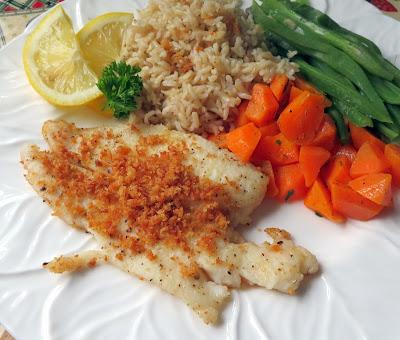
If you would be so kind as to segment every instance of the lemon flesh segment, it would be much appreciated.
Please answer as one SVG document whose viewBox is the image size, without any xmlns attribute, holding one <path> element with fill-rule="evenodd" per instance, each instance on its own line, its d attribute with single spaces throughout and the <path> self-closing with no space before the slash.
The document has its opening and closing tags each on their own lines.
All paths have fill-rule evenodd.
<svg viewBox="0 0 400 340">
<path fill-rule="evenodd" d="M 125 30 L 131 24 L 133 17 L 132 13 L 118 12 L 112 12 L 97 17 L 89 22 L 79 31 L 77 35 L 83 55 L 90 67 L 99 78 L 102 72 L 105 67 L 115 60 L 119 60 Z"/>
<path fill-rule="evenodd" d="M 63 106 L 73 106 L 82 105 L 100 96 L 102 92 L 96 87 L 97 77 L 87 64 L 83 57 L 70 19 L 64 11 L 61 6 L 57 6 L 39 23 L 30 35 L 25 43 L 23 51 L 23 60 L 26 73 L 31 84 L 39 94 L 51 103 Z"/>
</svg>

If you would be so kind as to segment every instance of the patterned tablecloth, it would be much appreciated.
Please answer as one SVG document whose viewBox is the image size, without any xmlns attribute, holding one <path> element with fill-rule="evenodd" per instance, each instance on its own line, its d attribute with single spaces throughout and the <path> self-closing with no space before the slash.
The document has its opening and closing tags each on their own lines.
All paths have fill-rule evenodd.
<svg viewBox="0 0 400 340">
<path fill-rule="evenodd" d="M 42 0 L 0 0 L 0 49 L 23 31 L 28 23 L 37 16 L 49 8 L 62 1 L 63 0 L 50 0 L 46 1 Z M 386 14 L 400 20 L 400 0 L 366 0 L 380 9 Z M 0 324 L 0 340 L 14 340 L 4 329 Z"/>
</svg>

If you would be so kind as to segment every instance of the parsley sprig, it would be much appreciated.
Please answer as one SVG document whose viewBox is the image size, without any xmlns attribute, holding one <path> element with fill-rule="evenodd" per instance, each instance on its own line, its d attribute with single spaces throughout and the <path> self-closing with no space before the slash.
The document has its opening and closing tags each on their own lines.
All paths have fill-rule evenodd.
<svg viewBox="0 0 400 340">
<path fill-rule="evenodd" d="M 137 108 L 136 98 L 140 95 L 143 88 L 143 83 L 139 73 L 141 69 L 138 67 L 129 65 L 123 61 L 118 62 L 114 61 L 104 69 L 97 85 L 101 92 L 105 95 L 106 99 L 105 108 L 108 108 L 112 110 L 114 117 L 119 118 L 126 118 L 131 112 Z"/>
</svg>

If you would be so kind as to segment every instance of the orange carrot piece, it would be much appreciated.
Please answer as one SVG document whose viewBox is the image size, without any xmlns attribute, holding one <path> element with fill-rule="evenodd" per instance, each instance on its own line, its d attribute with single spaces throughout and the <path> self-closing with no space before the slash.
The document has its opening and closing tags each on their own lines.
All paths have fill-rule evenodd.
<svg viewBox="0 0 400 340">
<path fill-rule="evenodd" d="M 254 153 L 254 160 L 269 160 L 274 165 L 285 165 L 294 163 L 298 162 L 299 156 L 299 147 L 287 140 L 283 134 L 279 133 L 278 135 L 274 136 L 266 136 L 261 139 Z"/>
<path fill-rule="evenodd" d="M 355 148 L 353 146 L 349 145 L 339 145 L 334 151 L 335 157 L 343 156 L 349 159 L 351 163 L 353 162 L 356 156 L 357 152 Z"/>
<path fill-rule="evenodd" d="M 280 131 L 276 121 L 273 121 L 273 122 L 267 125 L 263 126 L 259 128 L 261 133 L 262 137 L 269 136 L 274 136 L 280 133 Z"/>
<path fill-rule="evenodd" d="M 303 91 L 308 91 L 312 93 L 316 94 L 322 97 L 323 97 L 324 101 L 325 107 L 330 107 L 332 104 L 332 102 L 319 90 L 313 85 L 305 80 L 299 77 L 296 77 L 294 82 L 296 87 Z"/>
<path fill-rule="evenodd" d="M 272 165 L 270 161 L 264 161 L 259 165 L 260 169 L 268 178 L 269 179 L 268 186 L 266 194 L 266 197 L 275 197 L 279 192 L 279 190 L 276 184 L 274 171 Z"/>
<path fill-rule="evenodd" d="M 330 158 L 330 152 L 321 147 L 313 146 L 303 146 L 300 148 L 299 159 L 300 168 L 305 179 L 305 186 L 310 187 L 317 178 L 322 167 Z"/>
<path fill-rule="evenodd" d="M 308 91 L 316 94 L 323 95 L 316 87 L 307 81 L 302 78 L 298 77 L 296 77 L 294 81 L 295 86 L 301 90 L 304 91 Z"/>
<path fill-rule="evenodd" d="M 227 133 L 221 133 L 217 135 L 210 135 L 207 139 L 215 143 L 220 148 L 228 148 L 227 141 Z"/>
<path fill-rule="evenodd" d="M 352 141 L 352 143 L 357 150 L 367 141 L 378 146 L 383 152 L 385 145 L 381 140 L 380 140 L 369 132 L 369 131 L 364 128 L 358 127 L 355 125 L 351 123 L 349 123 L 350 133 Z"/>
<path fill-rule="evenodd" d="M 278 101 L 279 102 L 282 100 L 285 89 L 288 83 L 289 79 L 285 74 L 276 74 L 272 80 L 270 84 L 271 91 L 272 91 L 275 97 Z"/>
<path fill-rule="evenodd" d="M 276 182 L 279 192 L 277 199 L 282 202 L 289 202 L 303 199 L 307 191 L 305 183 L 304 177 L 301 172 L 299 163 L 293 164 L 277 167 L 275 173 L 275 178 Z"/>
<path fill-rule="evenodd" d="M 246 110 L 249 102 L 248 100 L 242 100 L 242 101 L 238 107 L 238 114 L 236 122 L 236 126 L 239 127 L 248 124 L 250 121 L 247 117 L 245 113 Z"/>
<path fill-rule="evenodd" d="M 369 174 L 384 172 L 388 171 L 390 167 L 389 163 L 386 159 L 383 152 L 376 144 L 372 144 L 369 142 L 365 142 L 360 148 L 357 153 L 355 159 L 352 164 L 350 171 L 351 178 L 354 178 Z"/>
<path fill-rule="evenodd" d="M 262 126 L 274 120 L 279 107 L 279 104 L 273 93 L 271 89 L 268 85 L 258 83 L 253 86 L 251 98 L 245 112 L 248 119 L 253 122 L 258 126 Z"/>
<path fill-rule="evenodd" d="M 331 159 L 327 165 L 322 171 L 322 176 L 329 189 L 331 191 L 334 184 L 347 184 L 351 180 L 350 173 L 351 163 L 347 157 L 342 156 L 338 156 Z"/>
<path fill-rule="evenodd" d="M 297 87 L 293 85 L 290 90 L 290 93 L 289 102 L 291 102 L 303 92 L 303 90 L 302 90 Z"/>
<path fill-rule="evenodd" d="M 333 184 L 331 191 L 333 208 L 340 213 L 350 218 L 351 218 L 363 221 L 369 220 L 378 215 L 382 211 L 383 207 L 382 205 L 379 205 L 364 197 L 352 189 L 348 186 L 341 184 Z"/>
<path fill-rule="evenodd" d="M 392 196 L 391 183 L 392 185 L 392 174 L 378 173 L 376 174 L 371 174 L 360 177 L 349 182 L 348 184 L 353 190 L 357 192 L 364 197 L 370 200 L 379 205 L 387 206 L 391 204 Z"/>
<path fill-rule="evenodd" d="M 330 151 L 334 148 L 336 140 L 336 128 L 335 124 L 330 116 L 324 114 L 324 119 L 321 126 L 318 131 L 316 136 L 312 142 L 311 145 L 315 146 L 319 146 L 325 148 L 325 149 Z"/>
<path fill-rule="evenodd" d="M 281 131 L 289 141 L 298 144 L 303 145 L 311 143 L 316 136 L 319 128 L 324 118 L 324 107 L 322 97 L 307 91 L 304 91 L 290 103 L 281 113 L 278 120 L 278 125 Z"/>
<path fill-rule="evenodd" d="M 244 162 L 248 162 L 250 159 L 261 137 L 261 134 L 258 128 L 252 123 L 249 123 L 245 125 L 237 128 L 228 133 L 226 137 L 227 145 L 229 150 L 234 153 Z"/>
<path fill-rule="evenodd" d="M 400 147 L 397 145 L 391 144 L 387 144 L 384 151 L 385 157 L 389 163 L 391 167 L 391 173 L 393 177 L 393 181 L 396 186 L 400 187 Z"/>
<path fill-rule="evenodd" d="M 306 196 L 304 200 L 305 206 L 314 211 L 318 216 L 322 216 L 334 222 L 339 223 L 343 223 L 346 219 L 344 216 L 334 211 L 329 190 L 327 188 L 324 184 L 322 180 L 318 178 L 313 184 Z"/>
</svg>

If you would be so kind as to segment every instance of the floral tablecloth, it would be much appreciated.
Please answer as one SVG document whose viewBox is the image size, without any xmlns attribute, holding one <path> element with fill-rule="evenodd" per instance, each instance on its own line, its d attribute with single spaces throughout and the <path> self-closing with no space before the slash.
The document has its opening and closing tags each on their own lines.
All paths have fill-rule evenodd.
<svg viewBox="0 0 400 340">
<path fill-rule="evenodd" d="M 0 0 L 0 49 L 23 31 L 28 23 L 37 16 L 49 8 L 62 1 L 63 0 L 50 0 L 46 1 L 42 0 L 18 0 Z M 366 0 L 380 9 L 386 14 L 400 20 L 400 0 Z M 0 340 L 12 340 L 12 338 L 4 329 L 0 324 Z"/>
<path fill-rule="evenodd" d="M 46 1 L 42 0 L 0 0 L 0 48 L 22 32 L 29 22 L 38 15 L 62 0 L 50 0 Z M 400 0 L 366 0 L 380 9 L 386 14 L 394 17 L 400 21 Z"/>
</svg>

